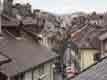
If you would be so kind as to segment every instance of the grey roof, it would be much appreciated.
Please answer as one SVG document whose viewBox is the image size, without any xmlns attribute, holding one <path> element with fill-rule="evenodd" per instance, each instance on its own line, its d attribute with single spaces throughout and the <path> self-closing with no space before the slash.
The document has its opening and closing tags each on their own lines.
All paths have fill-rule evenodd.
<svg viewBox="0 0 107 80">
<path fill-rule="evenodd" d="M 24 25 L 31 25 L 29 24 L 33 25 L 31 24 L 37 24 L 37 20 L 35 18 L 29 17 L 27 17 L 22 20 Z"/>
<path fill-rule="evenodd" d="M 46 47 L 40 46 L 38 43 L 38 45 L 33 41 L 28 41 L 30 40 L 23 38 L 25 39 L 18 40 L 11 38 L 13 37 L 5 36 L 3 40 L 2 38 L 0 41 L 0 51 L 2 51 L 5 55 L 9 56 L 12 60 L 10 63 L 2 65 L 1 67 L 2 71 L 0 71 L 4 73 L 8 76 L 12 76 L 25 71 L 31 68 L 37 67 L 39 65 L 53 59 L 57 56 L 56 54 L 52 52 L 48 49 Z"/>
<path fill-rule="evenodd" d="M 19 23 L 20 22 L 16 19 L 12 17 L 8 16 L 4 14 L 2 16 L 2 26 L 17 26 Z"/>
<path fill-rule="evenodd" d="M 101 40 L 105 40 L 107 37 L 107 30 L 103 31 L 99 36 L 100 41 Z"/>
<path fill-rule="evenodd" d="M 84 72 L 76 76 L 75 78 L 74 78 L 70 80 L 107 80 L 107 58 L 106 58 L 97 64 L 93 66 Z"/>
<path fill-rule="evenodd" d="M 91 14 L 93 15 L 89 15 L 87 18 L 91 20 L 100 20 L 102 15 L 103 18 L 105 16 L 102 14 L 93 14 L 95 15 Z"/>
<path fill-rule="evenodd" d="M 100 48 L 100 41 L 99 43 L 100 39 L 99 41 L 98 36 L 101 32 L 100 30 L 103 28 L 99 28 L 99 26 L 88 24 L 86 25 L 85 25 L 81 28 L 84 28 L 82 30 L 78 32 L 78 30 L 80 30 L 79 28 L 77 31 L 78 35 L 77 36 L 79 37 L 74 37 L 76 36 L 72 37 L 72 41 L 76 44 L 78 48 Z"/>
</svg>

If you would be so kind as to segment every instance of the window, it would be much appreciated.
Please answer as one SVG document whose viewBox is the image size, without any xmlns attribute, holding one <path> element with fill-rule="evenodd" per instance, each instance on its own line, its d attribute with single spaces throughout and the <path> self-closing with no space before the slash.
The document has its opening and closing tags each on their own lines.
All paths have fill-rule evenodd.
<svg viewBox="0 0 107 80">
<path fill-rule="evenodd" d="M 19 74 L 21 75 L 17 75 L 13 77 L 11 77 L 11 80 L 25 80 L 23 78 L 23 74 Z"/>
<path fill-rule="evenodd" d="M 44 65 L 40 65 L 39 70 L 39 74 L 40 76 L 44 74 Z"/>
<path fill-rule="evenodd" d="M 32 72 L 26 72 L 24 76 L 24 79 L 22 80 L 32 80 Z"/>
<path fill-rule="evenodd" d="M 94 61 L 99 61 L 100 59 L 100 53 L 96 53 L 94 56 Z"/>
<path fill-rule="evenodd" d="M 104 46 L 104 50 L 106 53 L 107 49 L 107 40 L 106 38 L 103 42 Z"/>
</svg>

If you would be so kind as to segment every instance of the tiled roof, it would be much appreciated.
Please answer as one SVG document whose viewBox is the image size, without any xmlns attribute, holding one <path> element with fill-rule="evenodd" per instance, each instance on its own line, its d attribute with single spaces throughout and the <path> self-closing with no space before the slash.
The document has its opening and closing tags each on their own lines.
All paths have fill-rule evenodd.
<svg viewBox="0 0 107 80">
<path fill-rule="evenodd" d="M 91 67 L 85 71 L 75 77 L 76 78 L 70 79 L 73 80 L 107 80 L 107 57 L 100 62 Z"/>
<path fill-rule="evenodd" d="M 107 37 L 107 30 L 105 31 L 104 31 L 99 35 L 99 39 L 102 40 L 106 39 Z"/>
<path fill-rule="evenodd" d="M 2 26 L 17 26 L 19 23 L 20 22 L 16 19 L 8 16 L 4 14 L 2 16 Z"/>
<path fill-rule="evenodd" d="M 100 48 L 99 39 L 98 39 L 98 36 L 102 32 L 100 31 L 103 28 L 100 29 L 95 25 L 88 24 L 83 26 L 83 27 L 74 32 L 74 33 L 70 34 L 74 36 L 70 38 L 72 38 L 72 40 L 78 46 L 78 48 Z M 74 34 L 74 35 L 73 34 Z"/>
<path fill-rule="evenodd" d="M 9 56 L 12 60 L 10 63 L 2 65 L 1 68 L 2 68 L 1 72 L 5 73 L 8 76 L 12 76 L 25 71 L 31 68 L 37 67 L 37 66 L 50 60 L 55 58 L 57 55 L 45 47 L 41 46 L 40 45 L 25 38 L 20 40 L 17 40 L 9 36 L 5 35 L 4 39 L 0 40 L 0 51 L 2 51 L 5 55 Z"/>
<path fill-rule="evenodd" d="M 35 24 L 37 24 L 37 20 L 32 18 L 33 17 L 27 17 L 22 20 L 24 25 Z"/>
</svg>

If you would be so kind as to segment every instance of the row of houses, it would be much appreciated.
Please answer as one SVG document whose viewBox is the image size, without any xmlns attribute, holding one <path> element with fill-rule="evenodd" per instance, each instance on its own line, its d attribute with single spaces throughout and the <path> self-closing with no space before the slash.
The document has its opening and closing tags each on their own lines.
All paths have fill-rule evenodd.
<svg viewBox="0 0 107 80">
<path fill-rule="evenodd" d="M 63 56 L 68 56 L 68 61 L 66 60 L 65 66 L 67 64 L 68 66 L 68 63 L 73 61 L 72 60 L 72 59 L 76 59 L 73 62 L 73 64 L 75 64 L 75 68 L 76 67 L 78 71 L 79 70 L 78 74 L 79 73 L 95 63 L 101 61 L 99 60 L 107 55 L 106 52 L 106 40 L 107 42 L 106 34 L 107 30 L 106 29 L 106 15 L 104 14 L 98 14 L 94 12 L 91 14 L 83 14 L 82 12 L 82 15 L 77 15 L 79 16 L 74 17 L 67 15 L 69 16 L 68 21 L 70 22 L 66 23 L 69 25 L 68 26 L 66 25 L 60 24 L 66 27 L 66 29 L 68 32 L 69 37 L 68 38 L 70 39 L 69 43 L 71 46 L 70 48 L 71 52 L 65 52 L 64 51 Z M 69 56 L 71 55 L 68 53 L 71 53 L 73 57 L 73 58 L 70 58 Z M 66 72 L 72 75 L 71 76 L 73 75 L 71 74 L 72 70 L 71 69 L 68 70 L 71 70 L 71 72 L 67 71 L 69 72 Z M 65 61 L 66 58 L 64 58 L 63 61 Z M 70 65 L 69 68 L 72 65 L 72 62 L 71 64 L 71 65 L 69 64 Z M 66 40 L 65 42 L 67 42 Z M 67 46 L 66 47 L 67 49 Z"/>
<path fill-rule="evenodd" d="M 58 64 L 61 69 L 61 75 L 67 76 L 65 71 L 63 71 L 67 68 L 64 68 L 66 64 L 66 67 L 72 66 L 72 63 L 76 68 L 78 73 L 82 71 L 91 65 L 97 62 L 102 58 L 106 56 L 106 51 L 107 47 L 106 42 L 107 42 L 107 38 L 106 34 L 107 34 L 106 28 L 106 24 L 104 24 L 103 17 L 102 15 L 99 16 L 94 13 L 94 17 L 89 15 L 87 18 L 89 19 L 87 23 L 83 15 L 83 18 L 82 16 L 78 17 L 82 20 L 75 20 L 74 23 L 78 23 L 78 25 L 71 25 L 72 29 L 67 28 L 69 32 L 70 30 L 69 42 L 68 44 L 66 39 L 64 43 L 61 44 L 66 44 L 60 54 L 56 54 L 49 50 L 51 49 L 53 45 L 48 41 L 48 36 L 52 35 L 52 33 L 56 33 L 58 29 L 58 26 L 56 30 L 55 28 L 56 26 L 51 23 L 47 22 L 53 20 L 51 21 L 55 22 L 54 15 L 49 18 L 47 18 L 47 13 L 45 13 L 41 14 L 40 10 L 35 10 L 34 13 L 36 15 L 35 18 L 27 15 L 27 17 L 23 17 L 20 23 L 16 18 L 11 17 L 6 14 L 2 14 L 2 25 L 3 39 L 1 39 L 1 52 L 7 56 L 9 57 L 6 61 L 7 64 L 3 64 L 1 67 L 1 75 L 4 75 L 4 77 L 9 79 L 16 80 L 57 80 L 55 77 L 56 72 L 55 68 L 55 64 L 53 64 L 57 62 L 57 56 L 60 56 L 60 65 Z M 13 7 L 15 12 L 13 13 L 17 15 L 17 10 L 22 7 L 21 5 L 17 4 L 17 5 Z M 43 36 L 45 31 L 45 28 L 47 33 L 48 29 L 50 33 L 45 34 L 45 36 Z M 28 4 L 28 12 L 30 7 Z M 58 39 L 62 39 L 60 35 Z M 49 21 L 44 21 L 46 20 L 45 17 Z M 25 11 L 27 10 L 24 7 Z M 45 14 L 45 16 L 43 16 L 43 14 Z M 23 14 L 24 13 L 21 13 L 19 14 Z M 42 15 L 42 18 L 40 18 L 41 16 Z M 12 2 L 12 0 L 9 1 Z M 60 26 L 60 25 L 61 24 L 57 25 Z M 58 45 L 56 44 L 55 44 L 54 45 Z M 22 8 L 21 11 L 22 12 Z"/>
<path fill-rule="evenodd" d="M 79 66 L 80 68 L 80 72 L 86 69 L 90 66 L 97 62 L 101 61 L 99 60 L 107 56 L 106 51 L 107 48 L 106 47 L 107 43 L 106 45 L 107 39 L 106 34 L 107 30 L 106 29 L 106 25 L 105 27 L 103 26 L 104 27 L 101 26 L 89 24 L 84 25 L 81 29 L 79 29 L 76 31 L 72 33 L 71 31 L 71 38 L 73 43 L 76 44 L 77 48 L 78 48 L 78 52 L 76 53 L 75 53 L 78 57 Z"/>
<path fill-rule="evenodd" d="M 78 70 L 77 74 L 78 73 L 82 71 L 93 64 L 100 61 L 100 59 L 105 57 L 107 55 L 106 52 L 106 40 L 107 42 L 106 34 L 107 30 L 106 29 L 106 22 L 105 18 L 103 14 L 97 15 L 96 13 L 92 13 L 94 14 L 90 15 L 83 17 L 85 16 L 80 16 L 79 18 L 81 19 L 80 22 L 78 19 L 78 21 L 81 23 L 79 23 L 77 22 L 76 25 L 72 25 L 71 27 L 73 27 L 67 31 L 71 32 L 69 33 L 70 43 L 68 43 L 68 45 L 70 44 L 70 48 L 71 52 L 67 51 L 66 50 L 66 49 L 69 50 L 67 46 L 66 47 L 64 46 L 65 48 L 65 52 L 63 49 L 61 54 L 59 53 L 60 56 L 62 61 L 60 66 L 62 65 L 64 70 L 65 70 L 65 65 L 70 65 L 71 67 L 72 63 L 70 62 L 74 62 L 73 63 L 77 69 Z M 45 39 L 48 46 L 50 45 L 48 41 L 48 38 Z M 66 72 L 65 71 L 64 73 L 62 69 L 63 74 L 64 75 L 66 76 Z M 61 44 L 63 44 L 67 42 L 66 39 L 64 43 Z M 82 19 L 83 20 L 82 23 L 81 21 Z M 60 35 L 60 39 L 62 39 L 61 37 Z M 78 18 L 77 16 L 77 20 Z M 52 47 L 52 44 L 51 45 Z M 71 57 L 72 56 L 74 57 Z M 75 60 L 72 60 L 73 59 Z"/>
<path fill-rule="evenodd" d="M 4 79 L 0 78 L 0 79 L 4 80 L 54 80 L 54 71 L 55 65 L 54 63 L 56 62 L 58 55 L 50 50 L 44 46 L 43 46 L 37 42 L 38 38 L 36 34 L 33 34 L 33 32 L 29 30 L 28 29 L 28 25 L 30 28 L 30 25 L 25 21 L 23 21 L 23 26 L 18 20 L 14 20 L 10 18 L 12 17 L 6 17 L 8 16 L 4 15 L 2 17 L 2 33 L 2 37 L 4 38 L 0 39 L 0 49 L 1 53 L 7 56 L 9 61 L 8 61 L 4 62 L 7 64 L 4 64 L 0 66 L 1 70 L 0 71 L 1 73 L 0 77 L 4 77 L 2 78 Z M 2 60 L 1 63 L 3 62 Z M 5 62 L 9 62 L 7 63 Z"/>
<path fill-rule="evenodd" d="M 1 15 L 2 21 L 1 25 L 2 29 L 2 39 L 0 39 L 0 52 L 1 57 L 0 64 L 1 62 L 0 69 L 0 79 L 3 80 L 56 80 L 55 77 L 56 72 L 55 69 L 56 68 L 55 64 L 57 61 L 57 59 L 58 55 L 46 47 L 38 43 L 42 39 L 36 34 L 39 33 L 41 29 L 40 29 L 43 25 L 40 23 L 39 27 L 37 24 L 39 22 L 33 18 L 29 16 L 25 17 L 22 18 L 24 19 L 20 22 L 16 17 L 18 16 L 15 16 L 10 15 L 11 10 L 15 12 L 12 13 L 17 14 L 16 12 L 17 8 L 20 8 L 22 10 L 20 6 L 20 5 L 17 4 L 14 8 L 12 5 L 12 1 L 14 0 L 4 0 L 4 4 L 5 8 L 3 14 Z M 29 4 L 28 6 L 28 11 L 29 9 Z M 18 15 L 19 18 L 21 16 L 19 15 Z M 26 9 L 25 7 L 24 9 Z M 7 5 L 8 4 L 10 5 Z"/>
</svg>

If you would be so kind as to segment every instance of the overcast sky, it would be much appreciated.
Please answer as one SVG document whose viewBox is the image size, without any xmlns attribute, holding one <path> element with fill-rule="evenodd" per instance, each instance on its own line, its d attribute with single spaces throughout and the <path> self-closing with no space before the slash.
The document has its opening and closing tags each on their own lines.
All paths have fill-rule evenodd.
<svg viewBox="0 0 107 80">
<path fill-rule="evenodd" d="M 62 14 L 66 13 L 70 13 L 78 11 L 90 12 L 94 11 L 98 12 L 102 12 L 101 13 L 106 11 L 107 9 L 107 0 L 32 0 L 32 2 L 29 0 L 25 0 L 31 3 L 33 8 L 43 9 L 43 10 L 55 13 Z M 24 0 L 21 0 L 22 3 Z"/>
</svg>

